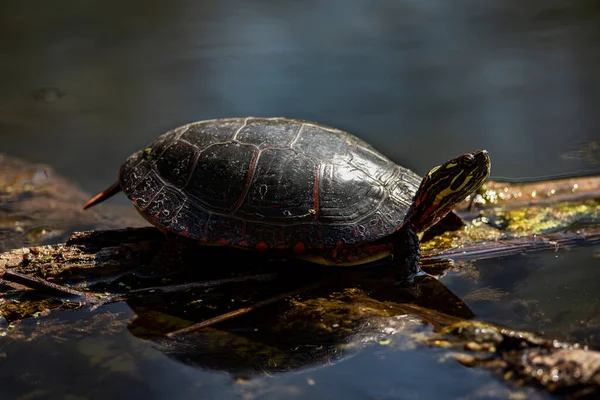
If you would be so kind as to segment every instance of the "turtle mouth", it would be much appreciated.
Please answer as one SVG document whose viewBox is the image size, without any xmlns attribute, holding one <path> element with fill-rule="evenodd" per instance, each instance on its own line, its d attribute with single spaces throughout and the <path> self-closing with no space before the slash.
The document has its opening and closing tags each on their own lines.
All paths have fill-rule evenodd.
<svg viewBox="0 0 600 400">
<path fill-rule="evenodd" d="M 486 150 L 478 150 L 473 152 L 465 154 L 463 162 L 468 165 L 464 166 L 473 171 L 472 174 L 478 176 L 478 181 L 481 180 L 481 184 L 485 182 L 490 174 L 491 167 L 491 163 L 489 155 Z"/>
<path fill-rule="evenodd" d="M 470 153 L 467 153 L 462 156 L 466 162 L 475 162 L 473 163 L 482 162 L 489 162 L 489 155 L 487 151 L 485 150 L 477 150 Z"/>
</svg>

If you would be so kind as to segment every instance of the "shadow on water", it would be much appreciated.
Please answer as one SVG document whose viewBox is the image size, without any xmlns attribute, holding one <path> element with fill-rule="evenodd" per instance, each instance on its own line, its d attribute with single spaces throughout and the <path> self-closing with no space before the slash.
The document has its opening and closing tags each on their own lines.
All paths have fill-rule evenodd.
<svg viewBox="0 0 600 400">
<path fill-rule="evenodd" d="M 137 317 L 127 327 L 134 336 L 155 341 L 161 351 L 178 361 L 206 369 L 229 372 L 238 377 L 248 378 L 285 372 L 299 371 L 332 365 L 371 345 L 384 340 L 402 328 L 403 321 L 390 320 L 391 304 L 431 305 L 443 311 L 454 312 L 457 317 L 469 318 L 473 315 L 462 302 L 435 279 L 426 278 L 415 287 L 403 290 L 393 285 L 392 275 L 384 268 L 338 273 L 304 267 L 297 270 L 280 264 L 286 272 L 271 281 L 260 284 L 247 283 L 222 286 L 217 290 L 206 292 L 205 290 L 127 301 Z M 256 304 L 262 300 L 288 293 L 293 293 L 306 287 L 288 300 L 279 301 L 251 312 L 191 333 L 176 335 L 170 338 L 164 336 L 192 323 L 204 321 L 228 311 Z"/>
</svg>

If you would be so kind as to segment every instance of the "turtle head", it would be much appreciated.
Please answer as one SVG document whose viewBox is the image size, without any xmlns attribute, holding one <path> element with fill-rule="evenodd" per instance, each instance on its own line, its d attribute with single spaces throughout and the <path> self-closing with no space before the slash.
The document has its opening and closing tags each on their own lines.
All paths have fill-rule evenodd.
<svg viewBox="0 0 600 400">
<path fill-rule="evenodd" d="M 461 202 L 480 187 L 489 177 L 491 165 L 487 151 L 479 150 L 474 152 L 464 154 L 432 169 L 423 179 L 405 218 L 405 222 L 410 222 L 417 231 L 424 231 L 434 225 L 451 211 Z"/>
</svg>

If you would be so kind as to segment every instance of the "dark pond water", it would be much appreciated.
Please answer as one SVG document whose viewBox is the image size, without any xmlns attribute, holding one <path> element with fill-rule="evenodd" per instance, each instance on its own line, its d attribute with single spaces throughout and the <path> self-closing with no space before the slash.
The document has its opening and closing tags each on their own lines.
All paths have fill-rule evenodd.
<svg viewBox="0 0 600 400">
<path fill-rule="evenodd" d="M 0 152 L 48 164 L 91 193 L 111 185 L 124 158 L 169 128 L 197 120 L 234 116 L 285 116 L 313 120 L 345 129 L 367 140 L 392 159 L 422 174 L 449 158 L 477 148 L 486 148 L 493 159 L 492 176 L 518 178 L 596 172 L 600 158 L 600 4 L 596 1 L 536 0 L 525 2 L 510 0 L 400 1 L 334 0 L 326 1 L 127 1 L 0 2 Z M 167 357 L 124 329 L 110 335 L 56 336 L 17 345 L 6 342 L 1 346 L 0 377 L 3 398 L 149 398 L 311 398 L 460 398 L 484 388 L 509 396 L 497 381 L 485 373 L 452 363 L 438 363 L 435 351 L 409 350 L 395 352 L 372 347 L 331 366 L 261 378 L 242 384 L 220 371 L 190 366 Z M 578 321 L 594 317 L 599 309 L 598 259 L 590 248 L 559 255 L 547 254 L 476 264 L 481 273 L 477 286 L 455 274 L 443 280 L 459 297 L 478 287 L 491 287 L 505 293 L 506 302 L 466 301 L 480 319 L 564 337 Z M 84 311 L 51 316 L 68 325 L 94 316 Z M 116 318 L 131 319 L 134 311 L 122 304 L 112 306 Z M 24 323 L 26 333 L 34 332 L 37 321 Z"/>
</svg>

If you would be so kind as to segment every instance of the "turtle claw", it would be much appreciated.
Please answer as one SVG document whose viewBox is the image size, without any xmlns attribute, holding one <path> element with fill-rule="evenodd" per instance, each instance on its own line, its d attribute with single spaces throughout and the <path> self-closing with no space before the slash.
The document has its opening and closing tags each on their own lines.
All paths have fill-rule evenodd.
<svg viewBox="0 0 600 400">
<path fill-rule="evenodd" d="M 415 282 L 415 278 L 428 277 L 435 279 L 437 279 L 436 277 L 424 271 L 419 267 L 418 271 L 413 273 L 408 276 L 404 275 L 396 274 L 395 275 L 394 285 L 400 287 L 409 287 L 413 286 Z"/>
</svg>

